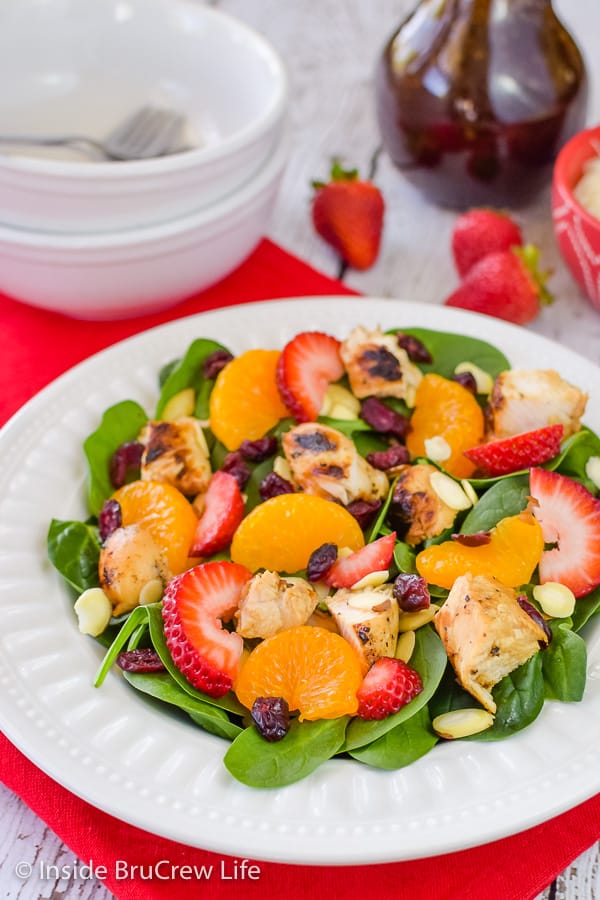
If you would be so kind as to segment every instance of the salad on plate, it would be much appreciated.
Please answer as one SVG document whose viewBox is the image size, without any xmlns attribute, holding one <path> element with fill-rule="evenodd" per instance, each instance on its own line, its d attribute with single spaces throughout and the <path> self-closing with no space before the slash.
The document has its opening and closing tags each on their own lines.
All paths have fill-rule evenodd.
<svg viewBox="0 0 600 900">
<path fill-rule="evenodd" d="M 157 405 L 151 414 L 129 398 L 110 407 L 83 445 L 89 471 L 88 520 L 50 522 L 48 556 L 76 594 L 74 607 L 80 630 L 104 644 L 106 653 L 95 682 L 99 688 L 114 665 L 134 689 L 182 712 L 197 726 L 228 741 L 223 762 L 236 780 L 253 787 L 278 787 L 300 780 L 332 757 L 349 757 L 376 768 L 399 769 L 428 753 L 440 740 L 504 740 L 533 722 L 546 702 L 582 700 L 586 681 L 585 625 L 600 607 L 600 440 L 584 423 L 587 395 L 552 369 L 512 369 L 502 352 L 483 340 L 421 328 L 382 329 L 357 326 L 342 341 L 318 330 L 298 333 L 280 350 L 254 348 L 234 357 L 221 343 L 200 337 L 158 374 Z"/>
</svg>

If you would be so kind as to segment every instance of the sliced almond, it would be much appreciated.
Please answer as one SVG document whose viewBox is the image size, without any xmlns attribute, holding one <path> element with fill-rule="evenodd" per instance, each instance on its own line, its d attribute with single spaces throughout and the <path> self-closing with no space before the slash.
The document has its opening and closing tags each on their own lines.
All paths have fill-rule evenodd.
<svg viewBox="0 0 600 900">
<path fill-rule="evenodd" d="M 469 361 L 464 361 L 456 366 L 454 372 L 458 374 L 468 373 L 472 375 L 476 383 L 476 389 L 478 394 L 483 394 L 490 395 L 494 386 L 494 380 L 490 374 L 475 364 Z"/>
<path fill-rule="evenodd" d="M 389 577 L 389 573 L 387 569 L 385 570 L 376 571 L 366 575 L 350 587 L 352 591 L 358 591 L 365 588 L 375 588 L 385 583 Z M 349 602 L 352 604 L 351 599 Z"/>
<path fill-rule="evenodd" d="M 471 484 L 467 479 L 462 479 L 460 483 L 466 495 L 471 501 L 471 505 L 474 506 L 479 502 L 479 498 L 474 488 Z"/>
<path fill-rule="evenodd" d="M 358 418 L 360 411 L 360 403 L 356 397 L 347 389 L 340 385 L 332 384 L 327 388 L 320 412 L 320 415 L 341 419 L 354 419 Z"/>
<path fill-rule="evenodd" d="M 338 559 L 344 559 L 352 555 L 354 551 L 350 547 L 344 546 L 338 548 Z"/>
<path fill-rule="evenodd" d="M 87 589 L 79 596 L 74 605 L 74 609 L 78 619 L 78 625 L 80 633 L 96 636 L 100 635 L 107 627 L 111 619 L 113 606 L 105 592 L 99 587 Z"/>
<path fill-rule="evenodd" d="M 438 435 L 431 438 L 425 439 L 424 443 L 426 456 L 436 462 L 442 463 L 451 457 L 452 451 L 450 446 L 446 440 L 441 436 Z"/>
<path fill-rule="evenodd" d="M 488 729 L 494 724 L 494 716 L 486 710 L 479 708 L 467 708 L 450 711 L 435 717 L 432 722 L 433 729 L 442 737 L 446 739 L 458 739 L 473 735 Z"/>
<path fill-rule="evenodd" d="M 399 632 L 413 631 L 432 621 L 439 609 L 438 605 L 432 604 L 425 609 L 414 612 L 404 612 L 399 615 Z"/>
<path fill-rule="evenodd" d="M 195 408 L 196 396 L 194 389 L 190 387 L 182 390 L 174 395 L 167 401 L 162 414 L 161 420 L 170 422 L 182 418 L 192 416 Z"/>
<path fill-rule="evenodd" d="M 290 467 L 286 459 L 281 456 L 276 456 L 273 463 L 273 471 L 281 478 L 287 481 L 292 482 L 293 479 Z"/>
<path fill-rule="evenodd" d="M 590 456 L 586 462 L 585 471 L 586 475 L 594 484 L 596 488 L 600 488 L 600 457 L 596 456 Z"/>
<path fill-rule="evenodd" d="M 396 658 L 408 663 L 414 651 L 416 640 L 415 632 L 412 630 L 404 632 L 399 635 L 396 647 L 395 656 Z"/>
<path fill-rule="evenodd" d="M 334 404 L 331 410 L 328 414 L 331 418 L 339 420 L 355 420 L 357 416 L 354 411 L 341 404 Z"/>
<path fill-rule="evenodd" d="M 473 504 L 460 484 L 448 475 L 442 472 L 436 471 L 430 475 L 430 482 L 433 489 L 440 499 L 450 508 L 458 511 L 470 508 Z"/>
<path fill-rule="evenodd" d="M 548 616 L 554 618 L 565 618 L 571 616 L 575 608 L 576 599 L 572 591 L 566 586 L 557 582 L 547 582 L 541 585 L 536 585 L 533 590 L 533 597 L 540 605 L 544 613 Z"/>
<path fill-rule="evenodd" d="M 164 585 L 161 579 L 158 578 L 148 581 L 140 591 L 139 600 L 139 605 L 146 605 L 156 603 L 161 599 L 163 592 Z"/>
</svg>

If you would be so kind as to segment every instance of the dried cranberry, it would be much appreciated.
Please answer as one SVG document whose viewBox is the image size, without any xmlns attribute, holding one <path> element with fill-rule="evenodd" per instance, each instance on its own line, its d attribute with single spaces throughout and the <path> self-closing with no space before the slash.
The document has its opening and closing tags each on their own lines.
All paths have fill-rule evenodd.
<svg viewBox="0 0 600 900">
<path fill-rule="evenodd" d="M 104 542 L 114 531 L 122 526 L 122 512 L 120 504 L 115 499 L 107 499 L 104 503 L 98 517 L 99 535 L 101 542 Z"/>
<path fill-rule="evenodd" d="M 368 528 L 372 523 L 382 505 L 382 501 L 366 501 L 358 500 L 350 503 L 346 508 L 349 513 L 356 519 L 362 529 Z"/>
<path fill-rule="evenodd" d="M 545 642 L 541 640 L 538 642 L 541 649 L 545 649 L 549 645 L 552 640 L 552 632 L 548 624 L 542 615 L 528 599 L 523 593 L 516 598 L 519 605 L 544 632 L 546 636 L 546 640 Z"/>
<path fill-rule="evenodd" d="M 368 454 L 366 458 L 369 463 L 376 469 L 385 471 L 399 465 L 403 465 L 409 461 L 409 454 L 407 448 L 403 445 L 396 444 L 383 451 L 378 451 Z"/>
<path fill-rule="evenodd" d="M 460 533 L 451 535 L 451 539 L 465 546 L 470 547 L 475 547 L 485 545 L 491 542 L 491 533 L 488 531 L 479 531 L 471 534 L 464 534 Z"/>
<path fill-rule="evenodd" d="M 277 439 L 273 436 L 266 436 L 257 440 L 244 440 L 240 447 L 241 455 L 247 460 L 253 462 L 260 462 L 272 456 L 277 452 L 278 446 Z"/>
<path fill-rule="evenodd" d="M 233 360 L 233 355 L 225 350 L 216 350 L 205 358 L 203 365 L 203 376 L 207 379 L 215 379 L 219 373 L 229 362 Z"/>
<path fill-rule="evenodd" d="M 281 697 L 256 697 L 251 710 L 251 715 L 261 736 L 270 742 L 275 742 L 284 738 L 288 731 L 290 726 L 289 707 L 287 701 Z"/>
<path fill-rule="evenodd" d="M 428 350 L 422 342 L 414 336 L 398 332 L 397 337 L 397 342 L 400 347 L 405 350 L 410 360 L 414 362 L 429 363 L 433 363 L 433 358 Z"/>
<path fill-rule="evenodd" d="M 134 441 L 122 443 L 113 454 L 110 461 L 109 468 L 109 473 L 111 482 L 114 488 L 119 488 L 123 486 L 129 477 L 139 477 L 142 457 L 144 450 L 144 446 L 140 442 Z"/>
<path fill-rule="evenodd" d="M 291 483 L 274 472 L 268 473 L 259 486 L 259 495 L 263 501 L 282 494 L 294 492 L 294 488 Z"/>
<path fill-rule="evenodd" d="M 413 612 L 426 609 L 430 606 L 431 600 L 429 591 L 426 580 L 417 574 L 401 573 L 395 578 L 393 589 L 393 594 L 398 602 L 400 609 L 406 612 Z"/>
<path fill-rule="evenodd" d="M 251 475 L 251 470 L 243 459 L 240 451 L 235 451 L 227 454 L 221 467 L 221 470 L 235 477 L 241 490 L 245 487 Z"/>
<path fill-rule="evenodd" d="M 368 397 L 362 403 L 360 415 L 376 432 L 393 435 L 403 441 L 406 436 L 409 425 L 409 421 L 407 417 L 398 413 L 386 405 L 376 397 Z"/>
<path fill-rule="evenodd" d="M 307 581 L 312 582 L 321 580 L 331 568 L 337 559 L 338 553 L 338 549 L 336 545 L 332 543 L 325 543 L 314 550 L 310 556 L 307 567 Z"/>
<path fill-rule="evenodd" d="M 466 371 L 453 376 L 453 380 L 460 384 L 465 388 L 475 395 L 477 394 L 477 383 L 471 372 Z"/>
<path fill-rule="evenodd" d="M 140 673 L 151 673 L 165 670 L 165 667 L 156 651 L 151 648 L 146 648 L 127 651 L 122 651 L 117 658 L 117 665 L 122 669 L 129 672 Z"/>
</svg>

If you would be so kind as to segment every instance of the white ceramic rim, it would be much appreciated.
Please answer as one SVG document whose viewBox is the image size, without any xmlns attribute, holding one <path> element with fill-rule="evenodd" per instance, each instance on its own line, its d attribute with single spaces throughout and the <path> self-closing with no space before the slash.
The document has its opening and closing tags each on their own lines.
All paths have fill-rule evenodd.
<svg viewBox="0 0 600 900">
<path fill-rule="evenodd" d="M 79 440 L 108 404 L 129 395 L 141 400 L 156 396 L 155 376 L 162 363 L 183 351 L 195 336 L 219 338 L 236 353 L 253 346 L 278 346 L 306 326 L 343 335 L 359 323 L 392 327 L 425 326 L 477 337 L 484 334 L 520 365 L 555 366 L 570 380 L 592 386 L 600 383 L 598 367 L 527 329 L 445 307 L 362 297 L 305 297 L 230 307 L 174 321 L 107 348 L 61 376 L 23 407 L 0 433 L 0 533 L 5 537 L 0 554 L 0 601 L 3 617 L 0 646 L 0 725 L 14 743 L 53 778 L 90 803 L 136 826 L 205 850 L 289 863 L 349 865 L 414 859 L 464 849 L 522 831 L 584 801 L 600 789 L 597 749 L 600 739 L 600 626 L 594 622 L 588 641 L 588 686 L 580 704 L 547 703 L 537 721 L 510 739 L 496 743 L 447 742 L 402 771 L 380 771 L 349 760 L 330 760 L 304 781 L 283 789 L 256 791 L 234 782 L 221 763 L 226 743 L 145 705 L 114 671 L 100 690 L 91 688 L 99 647 L 77 633 L 61 580 L 41 560 L 49 507 L 59 518 L 81 506 L 83 463 Z M 600 397 L 591 396 L 588 423 L 600 427 Z"/>
<path fill-rule="evenodd" d="M 239 188 L 216 202 L 193 213 L 171 219 L 165 222 L 139 228 L 131 228 L 110 232 L 74 234 L 70 233 L 37 231 L 0 225 L 0 242 L 19 248 L 34 248 L 53 251 L 88 250 L 92 251 L 115 248 L 127 248 L 172 238 L 200 228 L 216 225 L 254 202 L 278 176 L 288 160 L 290 139 L 287 129 L 266 162 L 256 174 Z"/>
<path fill-rule="evenodd" d="M 231 14 L 200 3 L 195 3 L 191 6 L 198 14 L 221 20 L 253 40 L 259 52 L 266 57 L 277 76 L 277 88 L 270 104 L 261 118 L 246 126 L 217 144 L 147 160 L 136 160 L 113 162 L 95 162 L 93 168 L 55 159 L 42 159 L 33 157 L 0 155 L 0 168 L 10 171 L 27 172 L 38 175 L 58 176 L 87 181 L 92 176 L 118 181 L 129 180 L 176 171 L 185 171 L 234 154 L 242 148 L 258 140 L 284 115 L 289 95 L 289 81 L 286 69 L 281 58 L 272 45 L 257 31 Z"/>
</svg>

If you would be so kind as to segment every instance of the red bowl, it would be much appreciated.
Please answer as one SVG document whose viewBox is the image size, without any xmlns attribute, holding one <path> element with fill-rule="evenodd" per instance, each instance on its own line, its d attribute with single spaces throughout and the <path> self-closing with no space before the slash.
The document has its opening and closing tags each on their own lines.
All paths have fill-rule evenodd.
<svg viewBox="0 0 600 900">
<path fill-rule="evenodd" d="M 573 196 L 573 189 L 582 175 L 586 161 L 594 157 L 600 157 L 600 125 L 577 134 L 563 147 L 555 163 L 552 192 L 552 209 L 555 232 L 561 253 L 573 276 L 594 307 L 600 311 L 600 220 L 587 211 Z"/>
</svg>

